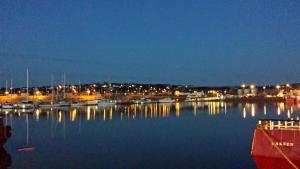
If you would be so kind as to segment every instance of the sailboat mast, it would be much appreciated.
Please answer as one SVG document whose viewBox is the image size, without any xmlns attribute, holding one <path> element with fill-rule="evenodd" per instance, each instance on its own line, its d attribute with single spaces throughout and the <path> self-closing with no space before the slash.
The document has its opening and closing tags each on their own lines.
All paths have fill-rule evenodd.
<svg viewBox="0 0 300 169">
<path fill-rule="evenodd" d="M 51 76 L 51 84 L 52 94 L 51 103 L 53 103 L 54 99 L 54 86 L 53 82 L 54 78 L 52 74 Z"/>
<path fill-rule="evenodd" d="M 11 79 L 11 85 L 10 89 L 11 93 L 11 101 L 13 97 L 13 79 Z"/>
<path fill-rule="evenodd" d="M 26 98 L 27 103 L 29 99 L 29 74 L 28 67 L 26 72 L 27 78 L 27 80 L 26 91 L 27 89 Z"/>
<path fill-rule="evenodd" d="M 8 90 L 8 81 L 6 79 L 6 85 L 5 94 L 7 94 Z"/>
<path fill-rule="evenodd" d="M 65 91 L 66 87 L 66 73 L 64 71 L 64 84 L 63 88 L 64 86 L 63 91 L 63 99 L 65 99 L 66 93 L 65 95 L 66 89 Z"/>
<path fill-rule="evenodd" d="M 79 88 L 78 93 L 82 92 L 81 91 L 81 81 L 79 79 Z"/>
</svg>

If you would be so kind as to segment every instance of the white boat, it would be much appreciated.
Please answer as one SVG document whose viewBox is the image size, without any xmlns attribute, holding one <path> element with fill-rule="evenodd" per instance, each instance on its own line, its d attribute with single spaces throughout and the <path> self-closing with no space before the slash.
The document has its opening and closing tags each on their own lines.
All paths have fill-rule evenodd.
<svg viewBox="0 0 300 169">
<path fill-rule="evenodd" d="M 102 100 L 98 102 L 98 106 L 102 107 L 111 106 L 116 104 L 116 101 L 110 100 Z"/>
<path fill-rule="evenodd" d="M 165 99 L 161 99 L 157 102 L 162 103 L 173 103 L 176 101 L 170 98 L 163 98 Z"/>
<path fill-rule="evenodd" d="M 146 102 L 146 100 L 142 98 L 141 99 L 133 100 L 133 103 L 136 104 L 145 104 Z"/>
<path fill-rule="evenodd" d="M 43 108 L 48 108 L 59 107 L 59 104 L 58 103 L 50 102 L 44 102 L 40 104 L 39 103 L 38 107 Z"/>
<path fill-rule="evenodd" d="M 198 99 L 200 101 L 219 101 L 223 100 L 223 97 L 219 96 L 221 97 L 217 96 L 215 97 L 206 97 Z"/>
<path fill-rule="evenodd" d="M 159 102 L 154 100 L 148 99 L 147 99 L 143 101 L 145 102 L 143 103 L 148 104 L 152 103 L 156 103 Z"/>
<path fill-rule="evenodd" d="M 90 101 L 86 101 L 86 105 L 97 105 L 102 101 L 100 100 L 88 100 Z"/>
<path fill-rule="evenodd" d="M 67 107 L 71 106 L 71 103 L 68 101 L 61 101 L 57 104 L 61 107 Z"/>
<path fill-rule="evenodd" d="M 26 91 L 26 100 L 19 103 L 14 104 L 13 107 L 17 109 L 33 109 L 34 107 L 34 106 L 33 102 L 29 101 L 29 72 L 27 68 L 26 73 L 27 78 Z"/>
<path fill-rule="evenodd" d="M 88 105 L 86 103 L 86 102 L 72 102 L 71 105 L 71 107 L 80 107 Z"/>
<path fill-rule="evenodd" d="M 43 109 L 52 108 L 56 108 L 65 107 L 69 107 L 71 106 L 71 102 L 65 101 L 61 101 L 59 102 L 46 102 L 39 104 L 39 108 L 45 108 Z"/>
<path fill-rule="evenodd" d="M 194 98 L 187 98 L 183 101 L 188 102 L 196 102 L 198 100 Z"/>
<path fill-rule="evenodd" d="M 54 96 L 55 98 L 56 93 L 54 89 L 53 80 L 54 78 L 52 74 L 51 77 L 51 90 L 52 90 L 51 94 L 52 92 L 51 97 L 52 95 L 51 100 L 50 102 L 44 102 L 39 104 L 38 107 L 48 109 L 46 108 L 51 108 L 60 107 L 59 103 L 54 101 Z"/>
<path fill-rule="evenodd" d="M 2 107 L 1 105 L 2 109 L 8 109 L 9 110 L 14 108 L 13 105 L 14 104 L 5 103 L 3 105 L 2 103 Z"/>
<path fill-rule="evenodd" d="M 33 102 L 28 101 L 24 101 L 22 102 L 13 104 L 13 107 L 16 109 L 30 109 L 34 108 L 34 106 Z"/>
</svg>

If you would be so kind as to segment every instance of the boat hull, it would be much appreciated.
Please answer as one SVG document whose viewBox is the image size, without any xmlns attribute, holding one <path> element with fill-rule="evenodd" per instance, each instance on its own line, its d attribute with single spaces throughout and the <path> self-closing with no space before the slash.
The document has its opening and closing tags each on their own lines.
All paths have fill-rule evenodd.
<svg viewBox="0 0 300 169">
<path fill-rule="evenodd" d="M 253 137 L 252 155 L 257 156 L 264 157 L 279 158 L 283 158 L 282 152 L 283 153 L 291 158 L 289 159 L 300 160 L 300 130 L 288 130 L 284 129 L 276 130 L 271 130 L 255 129 L 254 138 Z"/>
<path fill-rule="evenodd" d="M 300 168 L 300 121 L 274 121 L 276 122 L 269 121 L 265 121 L 258 125 L 254 132 L 251 154 L 253 159 L 255 162 L 258 169 L 291 169 Z"/>
</svg>

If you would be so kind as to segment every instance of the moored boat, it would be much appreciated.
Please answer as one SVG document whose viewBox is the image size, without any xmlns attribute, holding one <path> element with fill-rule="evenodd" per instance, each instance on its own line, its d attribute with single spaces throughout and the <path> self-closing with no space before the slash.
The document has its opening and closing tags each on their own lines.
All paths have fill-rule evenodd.
<svg viewBox="0 0 300 169">
<path fill-rule="evenodd" d="M 60 107 L 67 107 L 71 106 L 71 102 L 70 101 L 62 100 L 64 101 L 59 101 L 58 104 Z"/>
<path fill-rule="evenodd" d="M 257 125 L 256 129 L 255 129 L 253 138 L 251 154 L 258 168 L 259 169 L 291 169 L 300 168 L 300 121 L 296 120 L 260 120 Z"/>
<path fill-rule="evenodd" d="M 161 99 L 157 102 L 162 103 L 173 103 L 176 101 L 170 98 L 163 98 L 165 99 Z"/>
<path fill-rule="evenodd" d="M 130 100 L 122 100 L 118 103 L 121 105 L 126 105 L 124 106 L 128 105 L 131 105 L 133 102 Z"/>
<path fill-rule="evenodd" d="M 157 103 L 158 101 L 157 100 L 145 99 L 144 103 L 145 101 L 145 104 Z"/>
<path fill-rule="evenodd" d="M 3 109 L 9 109 L 9 110 L 14 108 L 13 104 L 7 103 L 7 102 L 1 105 L 2 110 Z"/>
<path fill-rule="evenodd" d="M 98 106 L 102 107 L 111 106 L 116 104 L 116 101 L 112 100 L 100 100 L 102 101 L 98 102 Z"/>
<path fill-rule="evenodd" d="M 88 100 L 87 102 L 86 100 L 86 105 L 98 105 L 98 103 L 102 100 Z"/>
<path fill-rule="evenodd" d="M 13 104 L 13 107 L 16 109 L 30 109 L 34 108 L 34 103 L 30 101 L 24 101 L 22 102 Z"/>
<path fill-rule="evenodd" d="M 71 103 L 71 107 L 80 107 L 85 106 L 88 104 L 86 102 L 82 101 L 74 101 Z"/>
<path fill-rule="evenodd" d="M 42 103 L 41 103 L 37 106 L 40 108 L 46 108 L 44 109 L 48 108 L 51 108 L 60 107 L 60 106 L 59 102 L 44 102 Z"/>
</svg>

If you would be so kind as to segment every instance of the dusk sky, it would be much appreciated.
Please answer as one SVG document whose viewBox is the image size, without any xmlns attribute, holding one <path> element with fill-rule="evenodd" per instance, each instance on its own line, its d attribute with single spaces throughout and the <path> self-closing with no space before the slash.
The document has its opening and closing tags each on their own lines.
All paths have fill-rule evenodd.
<svg viewBox="0 0 300 169">
<path fill-rule="evenodd" d="M 271 83 L 300 82 L 300 1 L 294 0 L 258 0 L 242 1 L 152 0 L 112 0 L 76 1 L 1 0 L 0 9 L 0 86 L 5 86 L 5 80 L 12 78 L 16 86 L 26 86 L 26 67 L 30 70 L 30 85 L 39 85 L 50 84 L 50 75 L 55 74 L 55 83 L 61 83 L 61 73 L 66 72 L 68 83 L 100 82 L 104 81 L 119 82 L 165 83 L 220 86 L 227 85 L 238 85 L 243 83 L 266 84 Z"/>
</svg>

